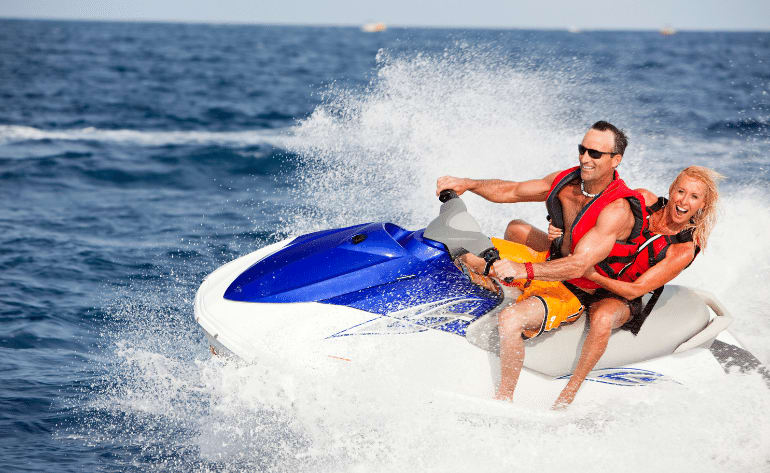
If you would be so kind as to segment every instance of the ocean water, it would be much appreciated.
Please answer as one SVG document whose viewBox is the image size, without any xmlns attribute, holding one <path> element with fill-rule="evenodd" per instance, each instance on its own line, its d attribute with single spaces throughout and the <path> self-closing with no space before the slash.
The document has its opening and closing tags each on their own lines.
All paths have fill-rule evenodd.
<svg viewBox="0 0 770 473">
<path fill-rule="evenodd" d="M 652 386 L 649 401 L 578 402 L 566 412 L 535 411 L 478 399 L 448 399 L 412 386 L 393 386 L 375 376 L 361 384 L 331 372 L 318 381 L 310 368 L 285 357 L 254 365 L 213 358 L 193 319 L 192 299 L 204 276 L 223 263 L 288 235 L 366 221 L 390 221 L 411 229 L 422 227 L 435 215 L 434 180 L 444 174 L 524 180 L 575 164 L 575 145 L 591 122 L 606 118 L 629 132 L 631 142 L 619 171 L 629 184 L 664 193 L 678 170 L 695 162 L 723 172 L 721 217 L 705 252 L 676 282 L 708 289 L 725 302 L 736 318 L 731 330 L 762 362 L 770 363 L 770 250 L 766 244 L 770 215 L 770 33 L 683 32 L 667 38 L 653 32 L 583 32 L 492 30 L 395 29 L 368 35 L 353 28 L 29 21 L 0 21 L 0 466 L 5 471 L 558 471 L 770 471 L 770 395 L 756 376 L 735 376 L 735 382 L 681 395 L 676 389 Z M 513 216 L 545 224 L 543 204 L 495 205 L 471 196 L 466 200 L 488 234 L 499 234 Z"/>
</svg>

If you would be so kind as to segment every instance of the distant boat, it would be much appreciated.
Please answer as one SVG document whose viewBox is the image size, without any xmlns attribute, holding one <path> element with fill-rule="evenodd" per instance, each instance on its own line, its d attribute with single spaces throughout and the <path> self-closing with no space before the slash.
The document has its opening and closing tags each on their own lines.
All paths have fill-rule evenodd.
<svg viewBox="0 0 770 473">
<path fill-rule="evenodd" d="M 567 31 L 570 33 L 581 33 L 581 29 L 576 26 L 572 25 L 572 26 L 567 27 Z"/>
<path fill-rule="evenodd" d="M 367 23 L 361 26 L 361 31 L 366 32 L 382 32 L 386 30 L 387 28 L 385 24 L 381 22 L 378 22 L 374 23 Z"/>
<path fill-rule="evenodd" d="M 676 34 L 676 30 L 673 27 L 667 26 L 660 30 L 660 34 L 666 36 L 668 36 Z"/>
</svg>

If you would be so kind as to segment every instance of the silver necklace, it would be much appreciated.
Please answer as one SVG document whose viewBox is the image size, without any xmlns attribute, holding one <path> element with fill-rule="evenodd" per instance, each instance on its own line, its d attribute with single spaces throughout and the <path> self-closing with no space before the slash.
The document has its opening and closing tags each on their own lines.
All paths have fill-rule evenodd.
<svg viewBox="0 0 770 473">
<path fill-rule="evenodd" d="M 585 191 L 584 186 L 584 181 L 581 180 L 580 186 L 582 194 L 586 197 L 590 198 L 594 198 L 600 194 L 601 192 L 594 194 L 589 193 Z"/>
</svg>

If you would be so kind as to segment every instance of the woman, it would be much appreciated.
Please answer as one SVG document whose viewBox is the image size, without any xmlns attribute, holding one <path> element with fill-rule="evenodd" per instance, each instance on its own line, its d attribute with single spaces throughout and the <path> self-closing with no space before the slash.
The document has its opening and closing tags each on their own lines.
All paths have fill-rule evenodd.
<svg viewBox="0 0 770 473">
<path fill-rule="evenodd" d="M 658 197 L 648 190 L 638 189 L 647 202 L 655 202 L 648 209 L 648 227 L 645 231 L 646 242 L 641 246 L 634 260 L 621 271 L 617 279 L 606 277 L 591 269 L 584 275 L 613 294 L 605 292 L 606 296 L 620 296 L 613 302 L 592 305 L 589 311 L 590 317 L 589 337 L 605 340 L 595 349 L 581 352 L 580 359 L 573 375 L 555 403 L 555 407 L 565 406 L 571 403 L 581 384 L 606 349 L 606 342 L 612 329 L 619 325 L 635 334 L 639 331 L 664 285 L 689 266 L 700 251 L 706 247 L 708 238 L 716 222 L 718 194 L 717 182 L 723 177 L 711 169 L 699 166 L 691 166 L 681 171 L 670 187 L 668 199 Z M 548 239 L 553 239 L 561 235 L 561 230 L 549 226 Z M 644 308 L 641 296 L 655 290 L 653 297 Z"/>
<path fill-rule="evenodd" d="M 708 237 L 715 223 L 718 197 L 717 183 L 723 176 L 711 169 L 699 166 L 691 166 L 681 171 L 670 187 L 668 199 L 660 197 L 645 189 L 636 189 L 644 196 L 647 203 L 654 202 L 648 209 L 648 227 L 645 231 L 646 242 L 640 248 L 634 261 L 625 267 L 617 279 L 602 276 L 591 268 L 585 276 L 617 295 L 629 300 L 637 300 L 643 295 L 663 286 L 690 265 L 699 252 L 706 247 Z M 561 230 L 549 225 L 548 240 L 552 240 L 562 235 Z"/>
</svg>

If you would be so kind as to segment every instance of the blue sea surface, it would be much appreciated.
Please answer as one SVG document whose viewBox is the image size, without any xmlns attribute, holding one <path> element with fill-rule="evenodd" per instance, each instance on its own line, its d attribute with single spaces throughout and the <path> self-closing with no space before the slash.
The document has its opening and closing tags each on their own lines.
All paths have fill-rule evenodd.
<svg viewBox="0 0 770 473">
<path fill-rule="evenodd" d="M 221 264 L 291 234 L 371 220 L 400 221 L 416 230 L 435 208 L 430 185 L 440 174 L 444 136 L 460 137 L 452 145 L 477 157 L 492 154 L 480 130 L 465 131 L 513 108 L 531 95 L 533 106 L 516 111 L 529 137 L 550 137 L 532 148 L 564 142 L 565 154 L 574 152 L 575 142 L 562 140 L 566 129 L 578 137 L 591 122 L 606 118 L 629 130 L 641 158 L 623 171 L 661 187 L 687 162 L 709 165 L 726 175 L 724 194 L 753 200 L 728 200 L 727 215 L 741 222 L 751 218 L 761 228 L 716 235 L 711 261 L 730 259 L 731 241 L 749 242 L 756 267 L 746 263 L 738 272 L 751 276 L 746 291 L 757 295 L 747 323 L 738 326 L 759 346 L 770 337 L 767 285 L 770 251 L 759 242 L 770 221 L 770 33 L 682 32 L 668 38 L 655 32 L 401 29 L 370 35 L 355 28 L 0 20 L 0 451 L 2 471 L 96 471 L 195 470 L 310 471 L 297 453 L 308 449 L 302 434 L 292 430 L 291 421 L 268 416 L 272 440 L 286 434 L 292 454 L 276 453 L 257 434 L 240 438 L 244 450 L 224 456 L 202 441 L 212 415 L 212 400 L 182 374 L 208 359 L 208 345 L 194 321 L 192 303 L 201 279 Z M 528 170 L 512 176 L 494 176 L 506 157 L 493 165 L 478 164 L 476 177 L 535 178 Z M 472 95 L 496 80 L 508 92 L 492 100 Z M 740 292 L 740 285 L 722 274 L 723 288 Z M 436 123 L 458 125 L 445 135 L 430 126 Z M 355 469 L 351 464 L 334 464 L 328 471 Z M 409 167 L 422 158 L 430 172 Z M 152 408 L 153 395 L 162 397 L 162 410 Z M 770 352 L 763 348 L 756 354 L 767 363 Z M 416 214 L 404 209 L 422 201 Z M 170 383 L 155 386 L 148 378 Z M 517 96 L 508 108 L 506 96 Z"/>
</svg>

